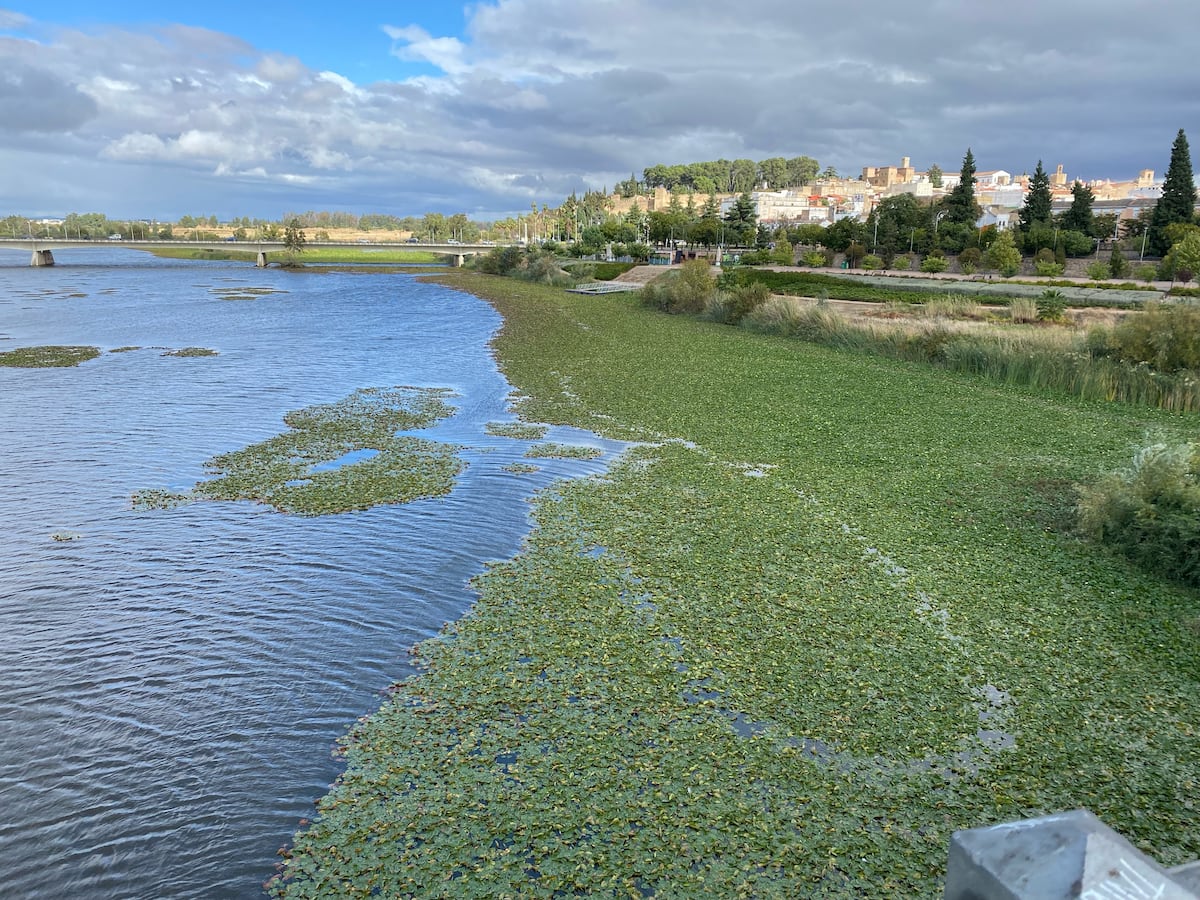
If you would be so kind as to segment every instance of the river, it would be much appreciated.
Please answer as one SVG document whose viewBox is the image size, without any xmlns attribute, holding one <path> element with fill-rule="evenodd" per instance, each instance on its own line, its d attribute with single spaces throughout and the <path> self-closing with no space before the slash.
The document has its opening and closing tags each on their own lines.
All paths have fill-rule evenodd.
<svg viewBox="0 0 1200 900">
<path fill-rule="evenodd" d="M 65 251 L 54 268 L 28 268 L 27 254 L 0 250 L 0 351 L 41 344 L 94 344 L 107 352 L 75 368 L 0 369 L 0 870 L 6 898 L 260 897 L 281 848 L 339 772 L 329 750 L 355 718 L 376 709 L 388 684 L 411 675 L 408 648 L 464 613 L 473 598 L 467 581 L 490 561 L 515 554 L 529 527 L 529 497 L 554 479 L 600 472 L 619 446 L 571 429 L 552 429 L 547 439 L 602 447 L 606 457 L 594 461 L 538 459 L 539 473 L 516 475 L 503 468 L 521 458 L 529 443 L 485 434 L 486 422 L 511 420 L 510 390 L 486 347 L 500 317 L 479 299 L 402 274 L 258 270 L 243 263 L 161 261 L 125 249 Z M 343 398 L 357 388 L 393 384 L 452 388 L 457 413 L 421 435 L 462 445 L 466 468 L 449 497 L 324 517 L 287 516 L 251 503 L 200 502 L 169 510 L 133 510 L 129 495 L 142 488 L 186 490 L 204 476 L 203 461 L 283 431 L 284 412 Z M 184 347 L 211 347 L 217 356 L 191 358 L 162 355 Z"/>
</svg>

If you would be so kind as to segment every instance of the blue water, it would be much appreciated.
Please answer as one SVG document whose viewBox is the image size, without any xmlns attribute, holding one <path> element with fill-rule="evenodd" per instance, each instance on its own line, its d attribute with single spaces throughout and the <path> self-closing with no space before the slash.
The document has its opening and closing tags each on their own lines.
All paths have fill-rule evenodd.
<svg viewBox="0 0 1200 900">
<path fill-rule="evenodd" d="M 376 709 L 388 684 L 413 674 L 408 649 L 463 613 L 473 599 L 467 580 L 491 560 L 512 556 L 529 528 L 528 497 L 554 479 L 598 472 L 620 447 L 582 432 L 554 428 L 546 439 L 595 445 L 607 451 L 601 461 L 536 460 L 541 472 L 520 476 L 503 471 L 529 444 L 485 434 L 486 422 L 510 420 L 507 385 L 486 348 L 500 318 L 479 299 L 401 274 L 297 273 L 238 264 L 162 261 L 126 249 L 64 250 L 54 268 L 30 268 L 26 254 L 0 250 L 0 351 L 43 343 L 138 348 L 65 369 L 0 369 L 0 868 L 5 897 L 258 897 L 277 853 L 339 772 L 330 749 L 355 718 Z M 278 433 L 287 410 L 341 399 L 357 388 L 393 384 L 452 388 L 457 413 L 423 436 L 463 445 L 466 470 L 449 497 L 322 518 L 289 517 L 250 503 L 195 503 L 172 510 L 133 511 L 129 495 L 142 488 L 186 490 L 204 476 L 203 461 Z M 222 300 L 221 293 L 248 286 L 283 291 L 252 300 Z M 184 347 L 210 347 L 216 357 L 180 358 L 161 354 Z"/>
</svg>

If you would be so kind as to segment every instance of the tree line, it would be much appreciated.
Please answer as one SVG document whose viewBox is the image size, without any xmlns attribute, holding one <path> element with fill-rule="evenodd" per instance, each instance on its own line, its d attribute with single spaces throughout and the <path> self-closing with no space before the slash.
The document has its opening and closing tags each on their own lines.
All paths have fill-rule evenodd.
<svg viewBox="0 0 1200 900">
<path fill-rule="evenodd" d="M 837 177 L 836 171 L 830 166 L 822 174 L 818 161 L 808 156 L 799 156 L 794 158 L 774 157 L 757 162 L 749 159 L 719 160 L 678 165 L 656 165 L 644 169 L 642 179 L 638 180 L 635 175 L 617 184 L 616 190 L 622 197 L 630 197 L 662 187 L 677 193 L 744 193 L 762 185 L 772 190 L 803 186 L 815 180 L 819 174 L 829 177 Z"/>
</svg>

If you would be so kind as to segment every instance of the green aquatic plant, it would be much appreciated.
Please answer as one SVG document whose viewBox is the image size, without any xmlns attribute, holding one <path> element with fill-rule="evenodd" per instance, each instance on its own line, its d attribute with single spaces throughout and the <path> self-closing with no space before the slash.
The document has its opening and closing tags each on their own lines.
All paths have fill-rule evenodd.
<svg viewBox="0 0 1200 900">
<path fill-rule="evenodd" d="M 162 489 L 143 489 L 134 492 L 131 496 L 131 508 L 138 510 L 173 509 L 193 501 L 195 497 L 191 492 L 185 493 L 172 492 Z"/>
<path fill-rule="evenodd" d="M 132 345 L 130 346 L 123 346 L 111 349 L 109 353 L 122 353 L 136 351 L 141 349 L 141 346 Z"/>
<path fill-rule="evenodd" d="M 457 458 L 458 447 L 396 432 L 425 428 L 454 412 L 445 399 L 451 392 L 444 390 L 399 387 L 362 389 L 337 402 L 312 406 L 285 414 L 288 431 L 238 451 L 222 454 L 208 461 L 204 467 L 216 477 L 198 484 L 193 492 L 200 498 L 226 500 L 251 500 L 271 505 L 280 511 L 304 515 L 319 515 L 365 509 L 381 504 L 398 503 L 448 494 L 464 464 Z"/>
<path fill-rule="evenodd" d="M 503 471 L 515 474 L 531 474 L 540 471 L 540 467 L 522 463 L 511 463 L 503 467 Z"/>
<path fill-rule="evenodd" d="M 0 353 L 0 366 L 20 368 L 72 367 L 98 357 L 101 352 L 99 348 L 88 346 L 65 346 L 48 345 L 21 348 Z"/>
<path fill-rule="evenodd" d="M 182 357 L 186 358 L 195 357 L 207 357 L 219 355 L 217 351 L 209 348 L 195 347 L 168 350 L 162 353 L 161 356 L 168 357 Z"/>
<path fill-rule="evenodd" d="M 595 447 L 580 445 L 571 445 L 553 442 L 532 445 L 526 452 L 525 456 L 531 458 L 560 458 L 583 459 L 595 459 L 603 456 L 603 451 Z"/>
<path fill-rule="evenodd" d="M 511 438 L 521 440 L 541 440 L 548 431 L 548 427 L 544 425 L 519 422 L 488 422 L 485 427 L 486 433 L 490 435 Z"/>
</svg>

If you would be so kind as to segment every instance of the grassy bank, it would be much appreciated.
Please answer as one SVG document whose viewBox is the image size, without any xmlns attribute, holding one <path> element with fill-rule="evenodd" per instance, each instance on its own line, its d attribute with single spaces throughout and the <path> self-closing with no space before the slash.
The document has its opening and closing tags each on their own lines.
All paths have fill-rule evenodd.
<svg viewBox="0 0 1200 900">
<path fill-rule="evenodd" d="M 496 351 L 530 421 L 571 424 L 650 443 L 635 449 L 603 479 L 566 484 L 540 498 L 526 549 L 477 580 L 481 597 L 473 613 L 418 649 L 426 674 L 396 686 L 384 708 L 357 726 L 345 745 L 347 773 L 320 804 L 320 818 L 300 834 L 277 892 L 286 896 L 564 896 L 938 896 L 951 830 L 1085 805 L 1167 864 L 1200 856 L 1194 804 L 1200 785 L 1200 604 L 1195 593 L 1148 576 L 1069 531 L 1075 484 L 1122 463 L 1147 427 L 1191 434 L 1196 418 L 1008 388 L 977 378 L 646 311 L 629 295 L 577 296 L 510 280 L 457 273 L 444 280 L 489 298 L 506 317 Z"/>
</svg>

